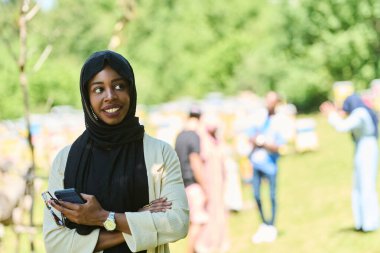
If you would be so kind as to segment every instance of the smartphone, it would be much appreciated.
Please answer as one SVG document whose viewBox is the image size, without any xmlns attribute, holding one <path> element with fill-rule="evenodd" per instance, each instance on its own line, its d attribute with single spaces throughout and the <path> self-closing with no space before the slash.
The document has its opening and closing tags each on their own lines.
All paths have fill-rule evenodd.
<svg viewBox="0 0 380 253">
<path fill-rule="evenodd" d="M 87 201 L 84 199 L 83 199 L 81 195 L 73 188 L 67 188 L 69 189 L 58 190 L 54 192 L 55 195 L 58 200 L 79 204 L 83 204 Z"/>
</svg>

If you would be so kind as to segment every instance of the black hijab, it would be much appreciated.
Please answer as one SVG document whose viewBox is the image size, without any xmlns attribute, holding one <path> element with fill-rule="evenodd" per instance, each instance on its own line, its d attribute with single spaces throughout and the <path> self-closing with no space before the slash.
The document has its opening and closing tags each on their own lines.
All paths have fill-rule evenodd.
<svg viewBox="0 0 380 253">
<path fill-rule="evenodd" d="M 144 158 L 143 145 L 144 127 L 139 124 L 139 119 L 135 117 L 137 96 L 133 71 L 128 61 L 122 56 L 112 51 L 100 51 L 91 55 L 82 67 L 80 78 L 80 90 L 85 119 L 86 130 L 72 145 L 69 153 L 64 176 L 64 188 L 76 188 L 78 192 L 94 195 L 105 210 L 117 212 L 134 212 L 149 202 L 147 171 Z M 96 117 L 90 105 L 88 86 L 89 81 L 107 65 L 109 66 L 125 79 L 129 86 L 130 106 L 126 116 L 121 123 L 114 125 L 108 125 Z M 79 225 L 67 220 L 67 227 L 77 230 L 79 234 L 85 235 L 99 227 L 93 226 Z M 127 245 L 124 243 L 104 251 L 105 253 L 124 252 L 131 252 Z"/>
</svg>

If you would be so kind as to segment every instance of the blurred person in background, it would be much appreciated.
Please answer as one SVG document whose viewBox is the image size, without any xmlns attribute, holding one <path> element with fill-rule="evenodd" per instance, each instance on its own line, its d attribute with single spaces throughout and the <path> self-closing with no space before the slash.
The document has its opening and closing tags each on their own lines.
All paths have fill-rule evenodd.
<svg viewBox="0 0 380 253">
<path fill-rule="evenodd" d="M 320 111 L 327 116 L 330 124 L 339 132 L 350 132 L 355 146 L 354 161 L 354 183 L 352 197 L 352 203 L 355 226 L 356 231 L 370 232 L 379 228 L 379 214 L 378 197 L 376 189 L 376 183 L 378 167 L 378 118 L 375 112 L 367 106 L 366 106 L 358 94 L 354 94 L 344 99 L 343 108 L 337 108 L 332 102 L 324 102 L 320 107 Z"/>
<path fill-rule="evenodd" d="M 135 115 L 136 111 L 137 95 L 133 70 L 128 61 L 121 55 L 112 51 L 107 50 L 94 53 L 87 59 L 82 68 L 80 78 L 80 91 L 84 114 L 86 129 L 73 144 L 62 149 L 55 158 L 49 177 L 48 190 L 44 195 L 46 205 L 43 223 L 43 235 L 47 252 L 79 253 L 105 252 L 103 253 L 130 252 L 164 253 L 169 252 L 168 243 L 184 238 L 187 234 L 189 211 L 178 158 L 175 152 L 168 144 L 149 136 Z M 75 188 L 86 201 L 82 205 L 53 199 L 52 195 L 56 190 Z"/>
<path fill-rule="evenodd" d="M 228 226 L 228 211 L 225 204 L 226 176 L 225 164 L 226 156 L 226 147 L 223 139 L 220 133 L 220 129 L 222 128 L 222 123 L 214 113 L 207 113 L 202 116 L 202 131 L 200 135 L 201 145 L 201 155 L 203 162 L 203 173 L 205 185 L 205 192 L 207 201 L 206 205 L 206 209 L 209 219 L 201 229 L 200 235 L 195 247 L 197 253 L 211 253 L 216 252 L 220 253 L 225 252 L 229 249 Z"/>
<path fill-rule="evenodd" d="M 233 148 L 228 145 L 226 148 L 226 156 L 224 160 L 225 174 L 226 172 L 225 181 L 226 179 L 225 186 L 225 202 L 227 209 L 231 212 L 237 213 L 243 209 L 242 178 L 241 174 L 239 170 L 239 165 L 237 159 L 237 155 L 234 155 Z"/>
<path fill-rule="evenodd" d="M 201 111 L 199 107 L 193 106 L 190 110 L 188 117 L 183 130 L 178 135 L 175 142 L 175 150 L 179 158 L 181 167 L 183 180 L 189 204 L 190 214 L 190 224 L 188 236 L 188 241 L 187 252 L 192 253 L 196 252 L 195 247 L 200 237 L 199 236 L 202 228 L 209 218 L 206 209 L 206 204 L 207 200 L 205 195 L 206 187 L 203 172 L 204 174 L 203 162 L 201 156 L 201 143 L 199 131 L 201 127 L 200 125 Z"/>
<path fill-rule="evenodd" d="M 266 94 L 265 100 L 267 113 L 262 124 L 252 127 L 249 131 L 250 143 L 251 141 L 253 147 L 249 157 L 249 159 L 253 168 L 253 176 L 252 181 L 255 199 L 259 212 L 262 223 L 257 231 L 252 237 L 252 243 L 273 242 L 277 237 L 277 230 L 275 226 L 275 221 L 277 209 L 277 201 L 276 196 L 278 167 L 277 163 L 280 156 L 279 149 L 286 143 L 279 128 L 281 126 L 280 122 L 276 120 L 276 108 L 281 101 L 279 94 L 273 91 L 271 91 Z M 263 179 L 268 181 L 270 190 L 271 212 L 271 216 L 267 219 L 263 209 L 261 195 L 261 188 Z"/>
</svg>

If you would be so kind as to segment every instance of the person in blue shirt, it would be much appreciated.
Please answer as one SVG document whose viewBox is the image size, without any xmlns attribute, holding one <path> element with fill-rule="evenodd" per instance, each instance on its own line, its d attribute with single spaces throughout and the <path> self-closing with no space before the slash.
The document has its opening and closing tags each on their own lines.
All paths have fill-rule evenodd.
<svg viewBox="0 0 380 253">
<path fill-rule="evenodd" d="M 354 163 L 354 185 L 352 195 L 352 203 L 355 225 L 355 229 L 359 231 L 368 232 L 378 229 L 379 225 L 379 212 L 378 195 L 376 189 L 376 182 L 378 167 L 378 157 L 379 153 L 378 140 L 378 118 L 375 112 L 367 106 L 357 94 L 353 94 L 344 100 L 343 108 L 337 108 L 330 102 L 324 102 L 320 107 L 321 112 L 327 116 L 330 124 L 339 132 L 350 132 L 355 146 Z"/>
<path fill-rule="evenodd" d="M 277 162 L 280 156 L 279 151 L 280 147 L 286 143 L 279 130 L 280 125 L 276 118 L 276 107 L 281 101 L 280 96 L 276 92 L 270 91 L 265 98 L 267 113 L 265 119 L 262 124 L 252 127 L 249 131 L 249 135 L 253 148 L 249 156 L 249 159 L 253 168 L 253 175 L 252 182 L 254 191 L 254 195 L 262 222 L 257 232 L 252 236 L 252 243 L 271 242 L 277 238 L 277 230 L 275 226 L 274 227 L 277 208 L 276 193 L 277 175 L 278 167 Z M 261 184 L 263 180 L 267 180 L 270 186 L 271 214 L 270 218 L 266 218 L 263 210 L 260 191 L 261 189 Z"/>
</svg>

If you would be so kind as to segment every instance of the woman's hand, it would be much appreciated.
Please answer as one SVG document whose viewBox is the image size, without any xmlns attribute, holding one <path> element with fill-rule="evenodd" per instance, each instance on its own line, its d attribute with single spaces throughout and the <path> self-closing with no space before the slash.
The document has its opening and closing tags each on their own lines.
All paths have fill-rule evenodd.
<svg viewBox="0 0 380 253">
<path fill-rule="evenodd" d="M 171 208 L 172 203 L 168 201 L 167 202 L 167 198 L 160 198 L 155 200 L 144 206 L 137 211 L 141 212 L 143 211 L 158 212 L 164 212 L 168 209 L 172 209 Z"/>
<path fill-rule="evenodd" d="M 95 196 L 81 193 L 81 195 L 87 202 L 83 204 L 76 204 L 59 200 L 59 204 L 55 203 L 54 201 L 50 201 L 50 203 L 55 209 L 59 211 L 67 218 L 71 221 L 78 224 L 89 225 L 94 225 L 103 226 L 103 222 L 107 219 L 108 212 L 103 209 L 97 200 Z"/>
<path fill-rule="evenodd" d="M 259 147 L 263 147 L 265 145 L 266 139 L 265 141 L 265 136 L 262 134 L 260 134 L 256 136 L 255 139 L 255 146 Z"/>
<path fill-rule="evenodd" d="M 338 111 L 337 110 L 334 104 L 328 101 L 325 102 L 320 105 L 320 109 L 321 113 L 327 116 L 331 113 L 334 112 Z"/>
</svg>

